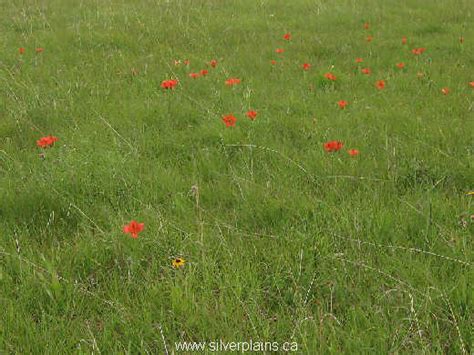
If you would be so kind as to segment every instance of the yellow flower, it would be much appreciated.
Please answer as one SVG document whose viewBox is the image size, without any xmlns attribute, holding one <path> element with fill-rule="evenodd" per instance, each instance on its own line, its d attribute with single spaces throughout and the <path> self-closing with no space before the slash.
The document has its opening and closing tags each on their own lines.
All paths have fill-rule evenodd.
<svg viewBox="0 0 474 355">
<path fill-rule="evenodd" d="M 186 262 L 187 261 L 183 258 L 178 257 L 178 258 L 173 259 L 172 264 L 173 267 L 175 268 L 179 268 L 184 266 Z"/>
</svg>

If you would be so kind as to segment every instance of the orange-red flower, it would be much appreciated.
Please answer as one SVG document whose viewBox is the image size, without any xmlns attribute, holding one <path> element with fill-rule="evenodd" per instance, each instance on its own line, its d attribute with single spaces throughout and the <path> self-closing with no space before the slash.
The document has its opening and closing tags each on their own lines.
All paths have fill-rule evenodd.
<svg viewBox="0 0 474 355">
<path fill-rule="evenodd" d="M 329 79 L 327 80 L 335 81 L 337 79 L 336 76 L 331 73 L 327 73 L 323 75 L 325 76 L 325 78 Z"/>
<path fill-rule="evenodd" d="M 43 137 L 36 141 L 37 146 L 43 148 L 48 148 L 54 145 L 55 142 L 59 140 L 57 137 L 49 135 L 50 136 L 47 136 Z"/>
<path fill-rule="evenodd" d="M 360 151 L 356 149 L 350 149 L 349 151 L 348 149 L 348 154 L 351 156 L 355 156 L 359 155 Z"/>
<path fill-rule="evenodd" d="M 381 90 L 385 88 L 386 84 L 384 80 L 378 80 L 378 82 L 377 80 L 375 84 L 377 88 L 377 89 Z"/>
<path fill-rule="evenodd" d="M 247 117 L 251 120 L 255 120 L 257 116 L 257 112 L 254 110 L 249 110 L 246 114 Z"/>
<path fill-rule="evenodd" d="M 396 64 L 396 65 L 399 69 L 403 69 L 405 67 L 405 63 L 401 62 L 399 63 Z"/>
<path fill-rule="evenodd" d="M 363 74 L 370 75 L 371 73 L 371 72 L 370 68 L 365 68 L 361 69 L 361 71 Z"/>
<path fill-rule="evenodd" d="M 230 78 L 225 81 L 225 83 L 226 85 L 231 86 L 238 84 L 242 81 L 241 80 L 237 78 Z"/>
<path fill-rule="evenodd" d="M 311 64 L 309 63 L 304 63 L 302 66 L 303 70 L 309 70 L 311 68 Z"/>
<path fill-rule="evenodd" d="M 348 104 L 348 102 L 344 100 L 340 100 L 339 102 L 338 100 L 338 104 L 341 109 L 344 109 Z"/>
<path fill-rule="evenodd" d="M 202 76 L 206 76 L 208 74 L 208 70 L 204 69 L 203 68 L 200 72 L 201 77 Z"/>
<path fill-rule="evenodd" d="M 472 82 L 469 82 L 469 86 L 472 88 L 474 88 L 474 81 L 470 81 Z"/>
<path fill-rule="evenodd" d="M 404 46 L 407 42 L 407 38 L 406 37 L 402 37 L 402 43 Z"/>
<path fill-rule="evenodd" d="M 277 61 L 276 63 L 276 60 L 271 60 L 271 64 L 274 65 L 276 65 Z"/>
<path fill-rule="evenodd" d="M 412 53 L 416 55 L 420 55 L 427 49 L 422 47 L 420 48 L 416 48 L 412 49 Z"/>
<path fill-rule="evenodd" d="M 20 47 L 19 50 L 19 54 L 21 54 L 21 55 L 25 53 L 25 48 L 24 47 Z"/>
<path fill-rule="evenodd" d="M 338 151 L 343 148 L 343 143 L 339 141 L 330 141 L 325 143 L 324 144 L 324 148 L 326 152 L 334 152 Z"/>
<path fill-rule="evenodd" d="M 178 80 L 165 80 L 161 82 L 161 87 L 165 89 L 172 89 L 178 84 Z"/>
<path fill-rule="evenodd" d="M 233 114 L 229 114 L 222 117 L 222 121 L 225 123 L 226 127 L 234 127 L 236 123 L 237 119 Z"/>
<path fill-rule="evenodd" d="M 282 48 L 278 48 L 274 51 L 279 54 L 280 54 L 284 52 L 284 49 Z"/>
<path fill-rule="evenodd" d="M 369 43 L 370 42 L 373 40 L 373 36 L 369 35 L 369 37 L 368 35 L 366 39 Z"/>
<path fill-rule="evenodd" d="M 367 21 L 365 24 L 364 22 L 363 28 L 367 30 L 368 28 L 369 30 L 369 24 Z"/>
<path fill-rule="evenodd" d="M 291 38 L 291 34 L 289 33 L 287 33 L 283 35 L 283 39 L 288 40 L 292 39 Z"/>
<path fill-rule="evenodd" d="M 361 58 L 356 58 L 355 61 L 357 63 L 362 63 L 363 61 L 363 59 Z"/>
<path fill-rule="evenodd" d="M 187 59 L 182 62 L 186 65 L 189 65 L 190 64 L 190 60 L 188 59 Z"/>
<path fill-rule="evenodd" d="M 441 91 L 444 95 L 448 95 L 450 90 L 448 89 L 450 88 L 445 87 L 441 89 Z"/>
<path fill-rule="evenodd" d="M 44 48 L 39 47 L 35 49 L 36 53 L 40 53 L 44 51 Z"/>
<path fill-rule="evenodd" d="M 214 59 L 210 61 L 209 64 L 212 68 L 215 68 L 216 67 L 218 62 L 216 62 L 218 61 Z"/>
<path fill-rule="evenodd" d="M 138 234 L 144 229 L 144 223 L 138 223 L 137 221 L 133 220 L 130 223 L 124 226 L 123 227 L 123 232 L 131 235 L 131 237 L 135 239 L 138 238 Z"/>
<path fill-rule="evenodd" d="M 194 79 L 198 78 L 200 75 L 199 73 L 191 73 L 187 74 L 190 75 L 188 76 Z"/>
</svg>

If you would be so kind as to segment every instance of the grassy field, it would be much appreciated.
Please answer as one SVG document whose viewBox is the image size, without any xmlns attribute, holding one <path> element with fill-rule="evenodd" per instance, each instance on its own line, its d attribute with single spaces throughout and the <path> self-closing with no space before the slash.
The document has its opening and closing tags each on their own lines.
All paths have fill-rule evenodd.
<svg viewBox="0 0 474 355">
<path fill-rule="evenodd" d="M 448 1 L 302 0 L 289 1 L 185 0 L 168 1 L 82 0 L 2 0 L 0 6 L 0 353 L 187 353 L 176 348 L 176 342 L 207 342 L 204 352 L 212 352 L 209 342 L 272 342 L 297 344 L 297 353 L 472 353 L 474 349 L 474 197 L 468 194 L 474 190 L 474 23 L 471 0 Z M 133 219 L 145 226 L 136 236 L 123 230 Z M 162 88 L 163 80 L 179 80 L 175 88 Z M 228 128 L 222 118 L 231 114 L 238 120 Z M 325 142 L 342 141 L 332 153 Z M 249 110 L 258 113 L 253 121 L 245 115 Z M 59 139 L 54 143 L 40 138 L 51 135 Z M 234 85 L 225 84 L 229 78 L 241 79 Z"/>
</svg>

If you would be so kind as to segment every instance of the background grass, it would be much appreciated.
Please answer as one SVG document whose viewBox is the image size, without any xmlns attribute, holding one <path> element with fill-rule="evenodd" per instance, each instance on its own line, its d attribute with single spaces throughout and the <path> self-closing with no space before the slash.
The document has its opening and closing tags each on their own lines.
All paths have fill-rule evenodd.
<svg viewBox="0 0 474 355">
<path fill-rule="evenodd" d="M 121 1 L 0 1 L 0 256 L 0 347 L 3 352 L 38 353 L 99 352 L 173 352 L 175 341 L 297 341 L 301 353 L 433 352 L 466 353 L 473 351 L 473 199 L 465 194 L 474 188 L 473 152 L 474 146 L 473 96 L 474 34 L 471 1 L 263 1 Z M 41 160 L 34 141 L 48 133 L 61 139 Z M 122 233 L 122 226 L 132 219 L 145 223 L 145 231 L 135 240 Z M 335 139 L 345 142 L 344 150 L 332 155 L 323 151 L 323 142 Z M 231 112 L 239 118 L 235 128 L 226 128 L 220 118 Z M 177 90 L 162 91 L 161 80 L 179 78 Z M 180 256 L 188 261 L 183 269 L 172 269 L 171 259 Z M 210 75 L 194 80 L 187 74 L 207 67 Z M 242 78 L 242 84 L 231 88 L 223 84 L 228 77 Z M 259 111 L 255 122 L 244 117 L 248 108 Z M 339 79 L 331 84 L 322 75 L 331 70 Z M 416 58 L 409 50 L 426 46 L 426 53 Z M 359 157 L 349 157 L 345 148 L 359 148 Z M 378 91 L 373 83 L 383 78 L 387 89 Z M 190 59 L 190 65 L 174 66 L 174 59 Z M 371 67 L 372 75 L 362 75 L 357 67 Z M 215 70 L 206 65 L 212 58 L 220 62 Z M 350 102 L 345 110 L 338 109 L 337 100 Z M 305 61 L 313 65 L 306 73 L 300 68 Z M 286 31 L 293 34 L 289 43 L 281 38 Z M 441 95 L 441 87 L 450 87 L 449 96 Z M 407 67 L 400 71 L 394 64 L 404 61 Z"/>
</svg>

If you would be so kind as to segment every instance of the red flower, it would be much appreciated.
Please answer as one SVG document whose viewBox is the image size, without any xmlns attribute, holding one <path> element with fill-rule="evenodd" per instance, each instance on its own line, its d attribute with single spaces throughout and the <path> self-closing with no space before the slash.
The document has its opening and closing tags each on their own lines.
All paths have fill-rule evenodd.
<svg viewBox="0 0 474 355">
<path fill-rule="evenodd" d="M 274 51 L 279 54 L 280 54 L 284 52 L 284 49 L 282 48 L 278 48 Z"/>
<path fill-rule="evenodd" d="M 445 87 L 441 89 L 441 91 L 444 95 L 448 95 L 450 90 L 448 89 L 450 88 Z"/>
<path fill-rule="evenodd" d="M 233 114 L 229 114 L 222 117 L 222 121 L 225 123 L 226 127 L 234 127 L 236 123 L 237 119 Z"/>
<path fill-rule="evenodd" d="M 370 68 L 365 68 L 361 69 L 361 71 L 363 74 L 370 75 L 371 73 L 371 72 Z"/>
<path fill-rule="evenodd" d="M 381 90 L 384 89 L 386 84 L 384 80 L 378 80 L 375 85 L 376 85 L 377 89 Z"/>
<path fill-rule="evenodd" d="M 357 63 L 362 63 L 363 61 L 363 59 L 361 58 L 356 58 L 355 61 Z"/>
<path fill-rule="evenodd" d="M 241 80 L 237 78 L 230 78 L 225 81 L 225 83 L 226 85 L 231 86 L 238 84 L 242 81 Z"/>
<path fill-rule="evenodd" d="M 43 148 L 48 148 L 54 145 L 55 142 L 59 140 L 57 137 L 53 136 L 49 135 L 51 136 L 47 136 L 43 137 L 36 141 L 37 146 Z"/>
<path fill-rule="evenodd" d="M 369 43 L 370 42 L 373 40 L 373 36 L 369 35 L 369 37 L 368 35 L 366 39 Z"/>
<path fill-rule="evenodd" d="M 199 73 L 192 73 L 188 74 L 189 76 L 190 77 L 194 79 L 198 78 L 200 75 Z"/>
<path fill-rule="evenodd" d="M 325 78 L 329 79 L 327 80 L 335 81 L 337 79 L 336 76 L 331 73 L 327 73 L 323 75 L 325 76 Z"/>
<path fill-rule="evenodd" d="M 474 81 L 470 81 L 472 82 L 469 82 L 469 86 L 472 88 L 474 88 Z"/>
<path fill-rule="evenodd" d="M 404 46 L 407 42 L 407 38 L 406 37 L 402 37 L 402 43 Z"/>
<path fill-rule="evenodd" d="M 165 89 L 172 89 L 178 84 L 178 80 L 165 80 L 161 83 L 161 87 Z"/>
<path fill-rule="evenodd" d="M 367 21 L 365 24 L 364 22 L 363 28 L 367 30 L 368 28 L 369 30 L 369 24 Z"/>
<path fill-rule="evenodd" d="M 200 75 L 202 76 L 206 76 L 208 74 L 208 70 L 204 69 L 200 71 Z"/>
<path fill-rule="evenodd" d="M 420 48 L 416 48 L 412 49 L 412 53 L 416 55 L 420 55 L 427 49 L 422 47 Z"/>
<path fill-rule="evenodd" d="M 343 143 L 339 141 L 329 141 L 324 144 L 324 148 L 326 152 L 334 152 L 338 151 L 343 147 Z"/>
<path fill-rule="evenodd" d="M 403 69 L 405 67 L 405 63 L 401 62 L 399 63 L 396 64 L 396 65 L 399 69 Z"/>
<path fill-rule="evenodd" d="M 289 33 L 287 33 L 283 35 L 283 39 L 284 39 L 289 41 L 291 38 L 291 34 Z"/>
<path fill-rule="evenodd" d="M 307 63 L 304 63 L 302 66 L 304 70 L 309 70 L 311 68 L 311 64 Z"/>
<path fill-rule="evenodd" d="M 186 65 L 189 65 L 190 64 L 190 60 L 188 59 L 187 59 L 182 62 Z"/>
<path fill-rule="evenodd" d="M 44 51 L 44 48 L 38 47 L 40 48 L 37 48 L 35 49 L 36 53 L 40 53 Z"/>
<path fill-rule="evenodd" d="M 257 112 L 253 110 L 249 110 L 246 114 L 247 117 L 251 120 L 255 120 L 257 116 Z"/>
<path fill-rule="evenodd" d="M 138 234 L 144 229 L 144 223 L 138 223 L 137 221 L 133 220 L 127 225 L 123 226 L 123 232 L 127 234 L 131 234 L 131 237 L 135 239 L 138 238 Z"/>
<path fill-rule="evenodd" d="M 349 151 L 348 149 L 348 154 L 351 156 L 355 156 L 359 155 L 360 151 L 359 153 L 359 150 L 355 149 L 350 149 Z"/>
<path fill-rule="evenodd" d="M 277 61 L 276 63 L 276 60 L 271 60 L 271 64 L 274 65 L 276 65 Z"/>
<path fill-rule="evenodd" d="M 339 102 L 338 100 L 338 104 L 341 109 L 344 109 L 348 104 L 348 102 L 344 100 L 340 100 Z"/>
<path fill-rule="evenodd" d="M 215 68 L 217 65 L 217 60 L 214 59 L 210 61 L 209 64 L 212 68 Z"/>
<path fill-rule="evenodd" d="M 21 54 L 21 55 L 25 53 L 25 48 L 24 47 L 20 47 L 19 50 L 19 54 Z"/>
</svg>

